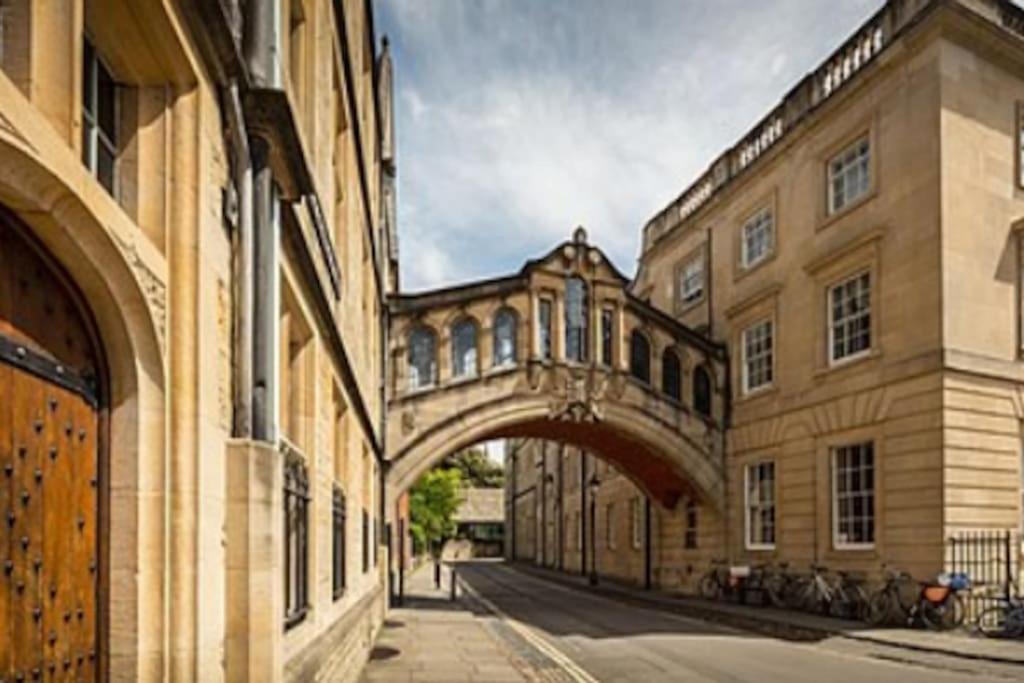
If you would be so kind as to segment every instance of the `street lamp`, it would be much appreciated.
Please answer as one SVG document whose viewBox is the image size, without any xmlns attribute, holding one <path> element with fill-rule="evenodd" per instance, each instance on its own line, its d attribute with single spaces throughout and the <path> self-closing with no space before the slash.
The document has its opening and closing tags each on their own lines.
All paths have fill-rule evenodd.
<svg viewBox="0 0 1024 683">
<path fill-rule="evenodd" d="M 589 481 L 588 486 L 590 494 L 590 531 L 591 561 L 589 577 L 589 585 L 594 586 L 598 585 L 597 562 L 596 529 L 596 497 L 600 484 L 598 477 L 595 473 Z"/>
</svg>

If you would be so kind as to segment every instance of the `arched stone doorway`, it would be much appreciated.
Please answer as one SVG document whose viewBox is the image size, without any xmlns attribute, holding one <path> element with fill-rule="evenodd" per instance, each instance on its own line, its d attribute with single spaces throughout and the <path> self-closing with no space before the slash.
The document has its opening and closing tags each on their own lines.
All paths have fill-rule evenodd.
<svg viewBox="0 0 1024 683">
<path fill-rule="evenodd" d="M 96 680 L 102 665 L 105 576 L 106 479 L 107 371 L 92 313 L 68 278 L 13 215 L 0 207 L 0 469 L 0 515 L 0 560 L 6 585 L 0 592 L 0 680 L 39 680 L 50 677 Z"/>
</svg>

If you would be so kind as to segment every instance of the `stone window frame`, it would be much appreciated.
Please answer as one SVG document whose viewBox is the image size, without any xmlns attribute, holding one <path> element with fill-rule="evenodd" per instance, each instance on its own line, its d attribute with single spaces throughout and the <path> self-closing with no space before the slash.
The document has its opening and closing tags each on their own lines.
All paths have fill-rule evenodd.
<svg viewBox="0 0 1024 683">
<path fill-rule="evenodd" d="M 878 462 L 874 439 L 865 439 L 836 445 L 829 447 L 829 489 L 831 505 L 831 521 L 832 549 L 839 551 L 852 550 L 856 551 L 873 550 L 877 541 L 878 523 Z M 869 493 L 851 494 L 869 497 L 871 507 L 870 520 L 871 541 L 848 541 L 840 539 L 840 529 L 843 522 L 840 511 L 839 472 L 838 458 L 843 451 L 866 448 L 870 450 L 871 489 Z"/>
<path fill-rule="evenodd" d="M 859 270 L 836 281 L 827 287 L 826 302 L 827 345 L 826 352 L 829 366 L 833 367 L 853 362 L 872 353 L 873 346 L 875 342 L 874 333 L 874 322 L 875 280 L 870 266 L 865 266 Z M 834 296 L 837 291 L 855 282 L 859 283 L 866 278 L 867 285 L 867 305 L 866 314 L 868 325 L 868 345 L 864 348 L 837 357 L 835 345 L 836 341 L 836 326 Z M 865 315 L 864 311 L 860 311 L 856 314 L 847 316 L 844 320 L 844 325 L 848 325 L 852 317 Z"/>
<path fill-rule="evenodd" d="M 641 499 L 640 496 L 633 496 L 630 502 L 631 518 L 631 543 L 632 549 L 637 550 L 642 547 L 643 539 L 643 525 Z"/>
<path fill-rule="evenodd" d="M 863 117 L 859 122 L 849 127 L 846 133 L 832 138 L 824 144 L 817 147 L 816 155 L 818 168 L 817 177 L 820 184 L 818 204 L 819 220 L 815 230 L 822 230 L 854 212 L 872 201 L 879 193 L 881 185 L 881 162 L 882 152 L 879 137 L 879 116 L 877 112 L 871 112 Z M 868 142 L 870 155 L 868 165 L 869 181 L 867 191 L 834 211 L 831 202 L 831 181 L 830 166 L 836 158 L 865 140 Z"/>
<path fill-rule="evenodd" d="M 347 501 L 343 489 L 339 484 L 335 483 L 332 488 L 332 597 L 335 602 L 345 594 L 347 586 L 347 550 L 346 546 L 347 536 Z"/>
<path fill-rule="evenodd" d="M 676 314 L 681 314 L 693 309 L 705 301 L 707 297 L 707 288 L 709 267 L 706 241 L 702 241 L 699 245 L 694 248 L 678 261 L 673 270 L 673 286 Z M 700 290 L 696 295 L 688 299 L 684 296 L 683 285 L 683 279 L 686 269 L 693 264 L 699 262 L 701 269 L 701 281 Z"/>
<path fill-rule="evenodd" d="M 737 214 L 741 217 L 735 222 L 733 255 L 734 259 L 734 280 L 738 280 L 755 271 L 775 259 L 779 250 L 779 219 L 778 192 L 776 188 L 772 189 L 750 204 Z M 769 248 L 756 260 L 751 261 L 747 260 L 746 245 L 746 231 L 750 224 L 765 213 L 770 216 L 771 226 L 771 239 Z"/>
<path fill-rule="evenodd" d="M 777 341 L 775 316 L 764 316 L 744 327 L 740 334 L 741 342 L 740 348 L 741 358 L 741 387 L 743 396 L 750 396 L 772 388 L 775 384 L 775 373 Z M 751 342 L 748 337 L 763 329 L 767 329 L 767 351 L 761 353 L 755 358 L 751 358 Z M 763 367 L 762 372 L 765 376 L 765 380 L 755 386 L 751 384 L 751 362 L 764 360 L 767 356 L 767 364 Z"/>
<path fill-rule="evenodd" d="M 813 308 L 813 328 L 822 331 L 815 344 L 815 376 L 820 376 L 879 358 L 882 354 L 881 331 L 884 310 L 882 292 L 884 285 L 881 266 L 881 242 L 888 229 L 885 225 L 862 232 L 845 243 L 813 258 L 803 269 L 813 280 L 818 288 L 817 303 Z M 871 274 L 871 346 L 864 352 L 832 362 L 831 335 L 831 290 L 838 285 L 864 272 Z"/>
<path fill-rule="evenodd" d="M 767 457 L 755 460 L 744 465 L 743 473 L 744 527 L 744 546 L 746 550 L 757 551 L 774 551 L 778 541 L 778 467 L 776 458 Z M 763 482 L 761 474 L 768 466 L 771 471 L 771 482 L 770 495 L 764 500 L 751 501 L 751 473 L 755 471 L 759 473 L 758 482 Z M 770 511 L 771 525 L 771 541 L 765 541 L 767 526 L 759 529 L 759 539 L 755 540 L 752 535 L 752 514 L 755 505 L 759 514 L 763 515 Z"/>
</svg>

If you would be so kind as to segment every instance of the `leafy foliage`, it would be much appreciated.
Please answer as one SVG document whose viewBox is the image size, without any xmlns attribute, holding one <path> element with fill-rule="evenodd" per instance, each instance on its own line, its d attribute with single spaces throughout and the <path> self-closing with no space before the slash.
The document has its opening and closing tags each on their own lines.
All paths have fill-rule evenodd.
<svg viewBox="0 0 1024 683">
<path fill-rule="evenodd" d="M 501 488 L 504 484 L 504 468 L 490 459 L 484 451 L 475 449 L 468 449 L 447 458 L 440 467 L 459 470 L 468 486 L 476 488 Z"/>
<path fill-rule="evenodd" d="M 454 536 L 456 529 L 453 516 L 462 501 L 463 478 L 460 469 L 440 467 L 430 470 L 422 476 L 410 490 L 410 529 L 417 554 L 430 549 L 435 555 L 439 554 L 441 546 L 445 540 Z"/>
</svg>

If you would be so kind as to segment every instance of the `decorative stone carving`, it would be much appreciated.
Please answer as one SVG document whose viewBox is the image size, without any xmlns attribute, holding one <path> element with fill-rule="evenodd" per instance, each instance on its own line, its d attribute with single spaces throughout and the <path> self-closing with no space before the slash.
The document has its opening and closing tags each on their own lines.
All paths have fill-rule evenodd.
<svg viewBox="0 0 1024 683">
<path fill-rule="evenodd" d="M 166 285 L 140 256 L 135 242 L 113 233 L 115 239 L 125 256 L 126 260 L 131 267 L 135 274 L 151 312 L 155 326 L 162 354 L 166 354 L 166 317 L 167 313 L 166 290 Z"/>
<path fill-rule="evenodd" d="M 577 422 L 597 422 L 603 420 L 603 410 L 602 405 L 607 387 L 607 381 L 604 375 L 581 369 L 570 369 L 557 384 L 549 406 L 549 419 Z"/>
<path fill-rule="evenodd" d="M 416 427 L 415 413 L 411 410 L 407 410 L 402 414 L 401 421 L 403 435 L 408 435 L 415 431 Z"/>
</svg>

